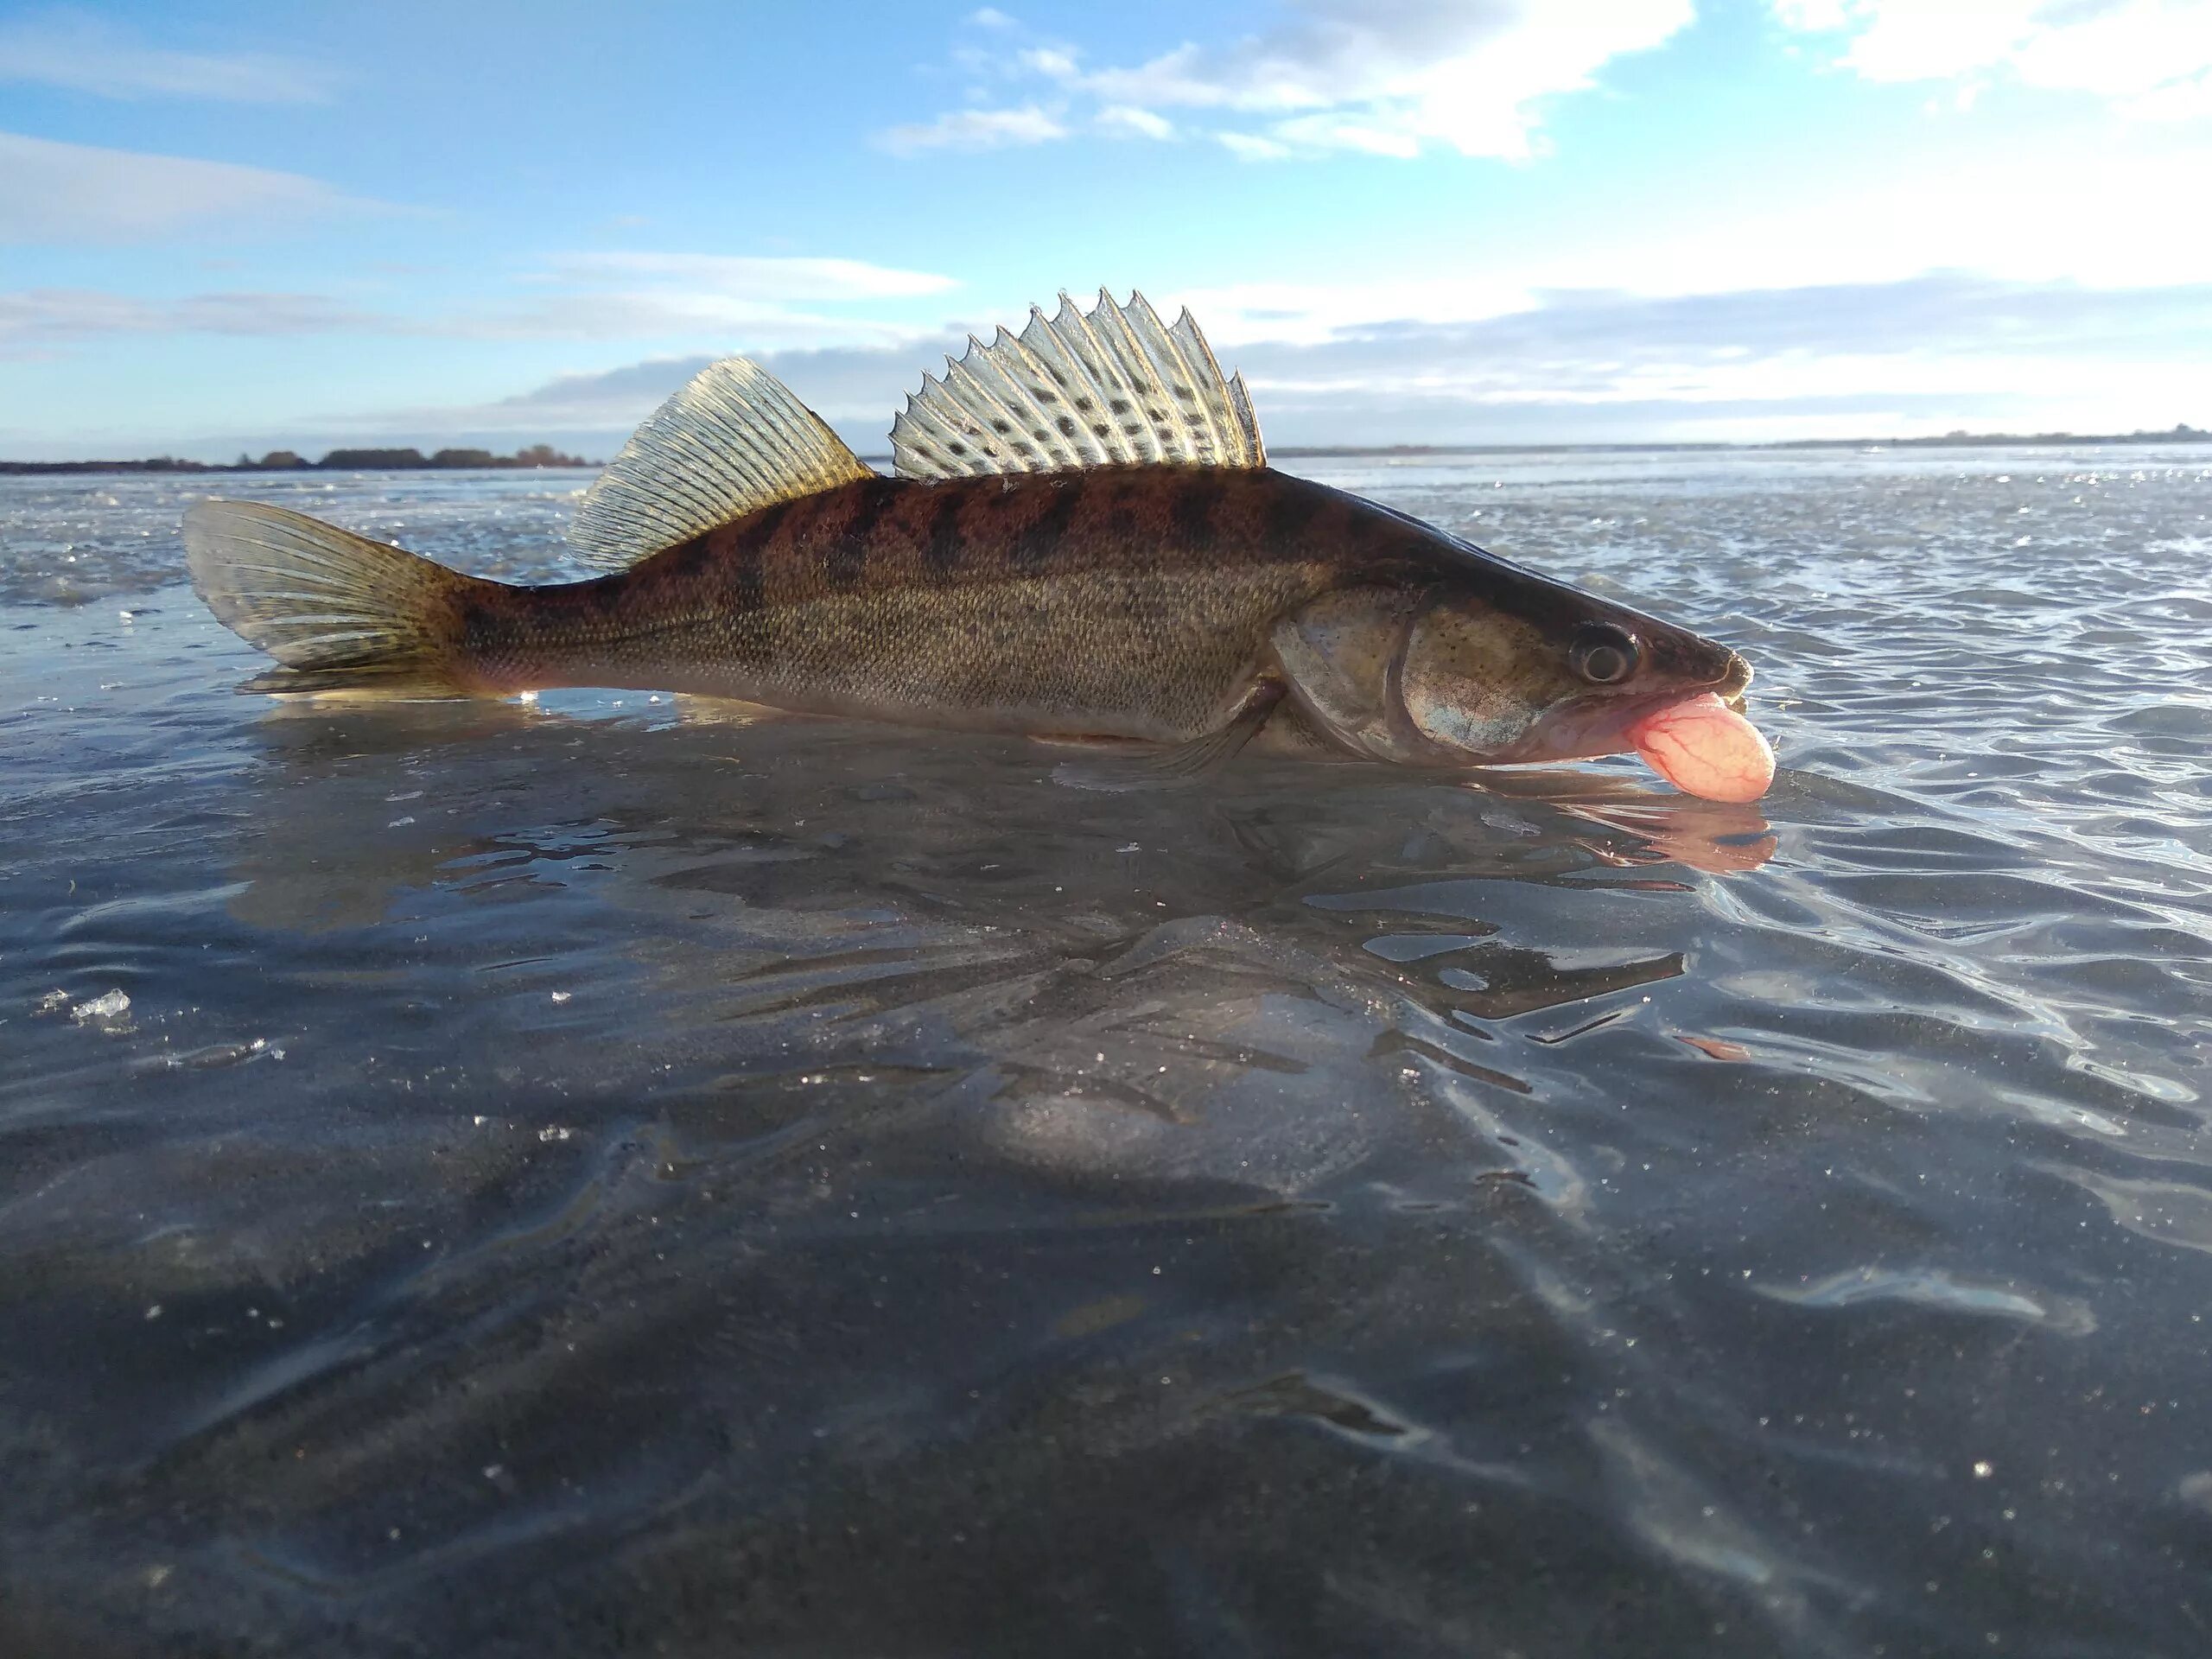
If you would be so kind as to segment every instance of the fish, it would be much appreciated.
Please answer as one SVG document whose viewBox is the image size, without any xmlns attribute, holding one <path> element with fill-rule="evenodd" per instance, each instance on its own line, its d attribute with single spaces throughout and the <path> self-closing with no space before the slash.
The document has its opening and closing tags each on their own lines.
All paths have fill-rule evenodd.
<svg viewBox="0 0 2212 1659">
<path fill-rule="evenodd" d="M 1187 309 L 1170 328 L 1137 291 L 1122 305 L 1104 290 L 1089 312 L 1068 299 L 928 375 L 893 423 L 893 473 L 872 470 L 780 381 L 742 356 L 710 365 L 647 419 L 578 505 L 568 542 L 601 575 L 537 586 L 486 581 L 274 505 L 213 499 L 194 504 L 182 524 L 188 573 L 215 616 L 281 665 L 240 688 L 255 692 L 503 697 L 559 687 L 628 688 L 735 700 L 789 713 L 1008 734 L 1090 746 L 1107 778 L 1170 785 L 1211 777 L 1244 748 L 1440 770 L 1558 763 L 1633 751 L 1682 792 L 1717 801 L 1758 799 L 1773 779 L 1773 752 L 1744 713 L 1751 667 L 1727 646 L 1524 567 L 1401 512 L 1270 467 L 1243 374 L 1227 378 Z"/>
</svg>

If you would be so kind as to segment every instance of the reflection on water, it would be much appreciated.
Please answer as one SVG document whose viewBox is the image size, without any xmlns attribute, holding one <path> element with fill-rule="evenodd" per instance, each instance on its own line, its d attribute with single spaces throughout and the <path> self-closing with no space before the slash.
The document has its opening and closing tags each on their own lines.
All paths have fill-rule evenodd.
<svg viewBox="0 0 2212 1659">
<path fill-rule="evenodd" d="M 1459 461 L 1336 476 L 1669 612 L 1751 652 L 1785 771 L 1758 810 L 1683 800 L 1624 765 L 1460 779 L 1249 758 L 1200 791 L 1102 795 L 1052 784 L 1053 750 L 605 695 L 505 704 L 286 707 L 231 696 L 248 655 L 158 572 L 137 521 L 174 523 L 173 485 L 102 483 L 117 505 L 3 495 L 11 677 L 0 712 L 0 1651 L 441 1652 L 2196 1652 L 2212 1443 L 2196 1410 L 2212 1195 L 2202 1124 L 2212 973 L 2212 645 L 2194 524 L 2212 500 L 2202 457 L 2127 477 L 2052 458 L 1697 457 Z M 561 505 L 509 480 L 364 482 L 339 517 L 522 570 Z"/>
</svg>

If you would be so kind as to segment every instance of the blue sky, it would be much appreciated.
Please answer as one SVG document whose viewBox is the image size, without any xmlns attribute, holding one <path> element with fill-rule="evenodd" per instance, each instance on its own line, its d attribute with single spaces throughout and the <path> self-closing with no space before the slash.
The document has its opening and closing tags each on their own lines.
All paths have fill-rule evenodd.
<svg viewBox="0 0 2212 1659">
<path fill-rule="evenodd" d="M 2212 0 L 1283 0 L 1089 6 L 392 3 L 366 9 L 260 4 L 0 6 L 0 456 L 232 453 L 358 442 L 556 442 L 602 454 L 703 360 L 738 350 L 767 361 L 866 453 L 881 453 L 891 411 L 942 352 L 1067 289 L 1141 287 L 1164 311 L 1188 302 L 1227 365 L 1243 366 L 1275 443 L 1743 439 L 1974 429 L 2212 425 Z"/>
</svg>

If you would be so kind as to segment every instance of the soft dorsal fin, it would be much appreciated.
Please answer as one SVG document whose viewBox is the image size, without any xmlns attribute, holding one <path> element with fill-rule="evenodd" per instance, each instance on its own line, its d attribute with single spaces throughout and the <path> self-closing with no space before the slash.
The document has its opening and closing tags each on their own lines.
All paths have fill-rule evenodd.
<svg viewBox="0 0 2212 1659">
<path fill-rule="evenodd" d="M 1122 308 L 1103 289 L 1096 307 L 1086 315 L 1063 292 L 1058 315 L 1048 320 L 1038 307 L 1018 339 L 1001 327 L 989 346 L 971 336 L 967 353 L 949 364 L 942 382 L 928 375 L 893 425 L 892 442 L 899 475 L 923 479 L 1147 463 L 1257 468 L 1266 465 L 1263 445 L 1242 376 L 1227 380 L 1187 309 L 1171 330 L 1139 292 Z"/>
<path fill-rule="evenodd" d="M 830 429 L 775 377 L 743 357 L 734 356 L 710 364 L 640 425 L 607 470 L 588 488 L 567 534 L 569 545 L 588 563 L 615 570 L 760 508 L 874 475 Z"/>
</svg>

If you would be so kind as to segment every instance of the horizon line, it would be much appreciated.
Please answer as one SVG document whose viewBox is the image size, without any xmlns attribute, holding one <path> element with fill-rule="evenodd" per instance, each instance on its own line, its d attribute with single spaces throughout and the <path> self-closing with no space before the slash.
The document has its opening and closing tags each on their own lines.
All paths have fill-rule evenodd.
<svg viewBox="0 0 2212 1659">
<path fill-rule="evenodd" d="M 1300 444 L 1275 447 L 1270 453 L 1281 457 L 1357 456 L 1577 452 L 1761 450 L 1825 448 L 1910 448 L 2088 445 L 2138 445 L 2161 442 L 2212 443 L 2212 431 L 2181 422 L 2168 429 L 2139 429 L 2129 433 L 1972 433 L 1961 429 L 1945 434 L 1909 437 L 1870 435 L 1738 441 L 1718 440 L 1616 441 L 1508 443 Z M 114 458 L 48 461 L 0 460 L 0 474 L 130 473 L 242 473 L 333 471 L 603 470 L 607 462 L 567 455 L 548 442 L 524 446 L 510 457 L 472 447 L 451 446 L 426 454 L 415 445 L 341 446 L 311 461 L 289 449 L 269 450 L 259 461 L 243 454 L 237 462 L 207 462 L 168 454 L 130 460 Z M 864 463 L 890 462 L 889 453 L 859 455 Z M 370 461 L 366 457 L 408 455 L 414 460 Z M 435 459 L 465 453 L 468 461 Z"/>
</svg>

